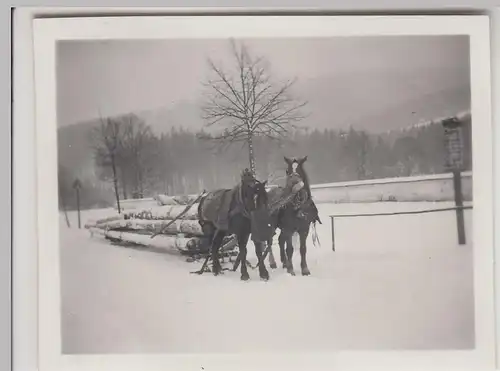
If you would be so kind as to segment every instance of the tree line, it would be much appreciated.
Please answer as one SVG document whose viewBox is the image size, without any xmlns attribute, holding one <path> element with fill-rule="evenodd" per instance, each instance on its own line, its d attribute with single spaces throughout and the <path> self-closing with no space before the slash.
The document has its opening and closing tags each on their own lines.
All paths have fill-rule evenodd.
<svg viewBox="0 0 500 371">
<path fill-rule="evenodd" d="M 238 182 L 241 170 L 248 166 L 248 155 L 245 143 L 222 149 L 211 146 L 210 134 L 202 131 L 196 133 L 179 128 L 163 134 L 155 134 L 145 122 L 135 115 L 131 114 L 118 117 L 103 119 L 101 125 L 92 132 L 93 151 L 98 185 L 92 185 L 92 179 L 83 179 L 82 204 L 110 204 L 123 199 L 149 197 L 159 193 L 170 194 L 198 193 L 205 189 L 213 189 L 221 187 L 231 187 Z M 280 184 L 285 168 L 283 156 L 308 156 L 307 170 L 312 183 L 323 183 L 442 173 L 446 171 L 444 167 L 446 155 L 444 144 L 444 131 L 440 121 L 423 126 L 385 133 L 375 134 L 353 128 L 346 130 L 293 130 L 279 142 L 267 137 L 256 137 L 254 141 L 255 170 L 258 178 L 268 179 L 271 184 Z M 464 121 L 464 133 L 465 171 L 472 168 L 470 118 Z M 70 199 L 72 178 L 68 174 L 68 169 L 60 169 L 60 192 L 65 199 Z M 85 192 L 94 194 L 88 200 L 84 198 Z"/>
</svg>

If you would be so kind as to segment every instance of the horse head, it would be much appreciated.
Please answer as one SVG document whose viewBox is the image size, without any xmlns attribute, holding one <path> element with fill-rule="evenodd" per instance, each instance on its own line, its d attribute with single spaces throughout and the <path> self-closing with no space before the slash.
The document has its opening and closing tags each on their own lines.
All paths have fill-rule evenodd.
<svg viewBox="0 0 500 371">
<path fill-rule="evenodd" d="M 256 180 L 253 185 L 252 189 L 253 203 L 253 210 L 267 209 L 268 207 L 268 196 L 266 188 L 267 182 L 267 181 L 262 182 L 257 180 Z"/>
<path fill-rule="evenodd" d="M 247 168 L 246 168 L 242 171 L 241 176 L 241 182 L 243 186 L 251 186 L 257 180 L 252 172 L 252 171 Z"/>
<path fill-rule="evenodd" d="M 309 184 L 307 175 L 304 169 L 304 164 L 307 160 L 307 156 L 300 158 L 296 159 L 296 158 L 291 159 L 287 157 L 283 157 L 287 165 L 286 173 L 287 177 L 287 187 L 293 187 L 293 192 L 295 193 L 302 189 L 309 191 Z"/>
<path fill-rule="evenodd" d="M 253 242 L 265 242 L 271 237 L 274 232 L 271 227 L 271 217 L 268 202 L 268 194 L 266 189 L 267 181 L 260 181 L 256 179 L 252 172 L 246 169 L 242 173 L 241 179 L 242 190 L 243 200 L 250 215 L 251 222 L 252 238 Z"/>
</svg>

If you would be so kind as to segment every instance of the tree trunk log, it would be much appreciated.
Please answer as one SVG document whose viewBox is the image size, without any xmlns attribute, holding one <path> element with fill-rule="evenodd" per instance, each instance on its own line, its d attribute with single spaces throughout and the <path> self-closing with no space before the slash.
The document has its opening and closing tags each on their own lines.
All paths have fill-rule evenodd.
<svg viewBox="0 0 500 371">
<path fill-rule="evenodd" d="M 160 230 L 163 225 L 167 224 L 170 220 L 152 220 L 132 219 L 122 220 L 115 220 L 96 225 L 97 228 L 106 229 L 125 229 L 152 232 L 156 232 Z M 185 220 L 179 219 L 165 229 L 162 234 L 182 234 L 190 236 L 203 236 L 203 232 L 200 225 L 197 220 Z"/>
<path fill-rule="evenodd" d="M 160 206 L 151 208 L 146 210 L 136 211 L 132 211 L 125 213 L 125 219 L 135 219 L 158 220 L 171 220 L 175 219 L 179 214 L 185 210 L 186 205 L 167 205 L 165 206 Z M 194 204 L 180 219 L 185 220 L 198 220 L 198 204 Z"/>
<path fill-rule="evenodd" d="M 84 227 L 87 229 L 94 227 L 98 227 L 103 224 L 110 222 L 119 220 L 123 220 L 124 216 L 122 215 L 114 215 L 116 216 L 112 216 L 96 220 L 88 220 Z"/>
<path fill-rule="evenodd" d="M 170 253 L 187 252 L 197 250 L 204 243 L 203 239 L 196 237 L 189 238 L 170 235 L 160 235 L 153 239 L 152 240 L 148 234 L 140 234 L 132 232 L 124 231 L 105 230 L 97 228 L 91 228 L 90 231 L 95 234 L 115 240 L 120 242 L 129 243 L 160 249 Z"/>
<path fill-rule="evenodd" d="M 193 254 L 197 253 L 208 252 L 210 248 L 210 244 L 207 238 L 195 237 L 188 238 L 171 235 L 159 235 L 152 240 L 148 234 L 139 234 L 134 232 L 105 230 L 98 228 L 90 228 L 90 233 L 124 243 L 129 243 L 163 250 L 167 252 L 174 253 Z M 237 246 L 236 239 L 229 236 L 224 239 L 223 244 L 222 251 L 226 252 L 234 250 Z"/>
</svg>

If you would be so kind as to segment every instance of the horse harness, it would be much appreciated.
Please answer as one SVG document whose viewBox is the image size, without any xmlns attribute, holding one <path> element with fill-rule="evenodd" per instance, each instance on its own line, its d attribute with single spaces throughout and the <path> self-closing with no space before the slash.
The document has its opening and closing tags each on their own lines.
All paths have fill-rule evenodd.
<svg viewBox="0 0 500 371">
<path fill-rule="evenodd" d="M 290 206 L 295 213 L 298 218 L 313 221 L 317 218 L 318 211 L 311 196 L 309 191 L 306 189 L 301 189 L 293 198 L 290 203 Z"/>
<path fill-rule="evenodd" d="M 244 201 L 243 192 L 243 188 L 241 184 L 240 184 L 235 187 L 235 192 L 232 196 L 236 198 L 236 209 L 231 212 L 230 211 L 230 216 L 235 214 L 239 212 L 241 212 L 243 216 L 249 219 L 251 218 L 251 215 L 247 208 L 247 206 Z M 227 197 L 227 195 L 224 196 Z"/>
</svg>

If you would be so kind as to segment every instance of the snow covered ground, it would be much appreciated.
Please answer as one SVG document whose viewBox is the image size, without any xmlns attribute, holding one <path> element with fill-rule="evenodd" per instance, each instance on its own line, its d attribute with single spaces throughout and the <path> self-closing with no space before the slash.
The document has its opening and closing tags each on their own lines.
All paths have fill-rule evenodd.
<svg viewBox="0 0 500 371">
<path fill-rule="evenodd" d="M 238 272 L 227 272 L 220 277 L 192 275 L 188 272 L 197 269 L 201 263 L 186 263 L 183 257 L 115 246 L 99 238 L 91 238 L 85 229 L 77 230 L 75 213 L 70 214 L 71 230 L 61 216 L 62 341 L 64 353 L 215 352 L 317 350 L 466 349 L 474 346 L 474 311 L 472 247 L 472 212 L 466 210 L 467 246 L 458 246 L 454 211 L 416 215 L 337 219 L 335 225 L 336 253 L 331 248 L 330 214 L 375 212 L 450 207 L 449 203 L 393 203 L 319 205 L 323 224 L 318 226 L 321 247 L 314 247 L 309 240 L 308 261 L 312 276 L 289 276 L 281 268 L 271 271 L 271 279 L 267 282 L 259 281 L 258 272 L 250 270 L 251 281 L 241 283 Z M 82 228 L 86 220 L 114 214 L 112 209 L 82 212 Z M 299 274 L 299 256 L 297 248 L 295 255 L 295 267 Z M 254 263 L 253 246 L 249 243 L 250 259 Z M 275 255 L 279 260 L 279 250 L 275 248 Z"/>
</svg>

